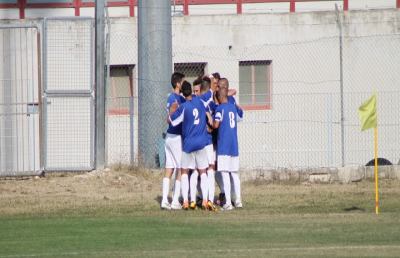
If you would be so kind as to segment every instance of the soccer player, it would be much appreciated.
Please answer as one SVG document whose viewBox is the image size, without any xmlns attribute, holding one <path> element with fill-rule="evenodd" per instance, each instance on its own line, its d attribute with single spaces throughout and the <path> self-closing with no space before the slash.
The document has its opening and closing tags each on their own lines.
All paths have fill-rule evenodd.
<svg viewBox="0 0 400 258">
<path fill-rule="evenodd" d="M 181 134 L 182 132 L 182 126 L 180 125 L 174 126 L 169 124 L 167 131 L 165 142 L 166 164 L 165 166 L 166 170 L 162 185 L 162 195 L 161 208 L 169 210 L 172 209 L 181 209 L 181 204 L 179 203 L 179 199 L 181 187 L 181 183 L 180 179 L 181 171 L 182 142 Z M 180 95 L 181 87 L 183 81 L 185 76 L 181 73 L 176 72 L 171 75 L 171 84 L 173 89 L 171 94 L 169 94 L 167 102 L 167 118 L 173 110 L 173 106 L 178 106 L 185 102 L 185 99 Z M 175 178 L 176 178 L 174 190 L 172 203 L 170 204 L 168 200 L 170 181 L 174 170 L 176 171 Z"/>
<path fill-rule="evenodd" d="M 203 200 L 202 205 L 203 209 L 208 209 L 208 202 L 207 198 L 208 193 L 206 168 L 208 168 L 208 160 L 205 148 L 208 142 L 206 126 L 207 120 L 206 110 L 207 102 L 205 102 L 199 97 L 192 95 L 192 89 L 190 83 L 186 82 L 182 82 L 182 93 L 186 100 L 170 117 L 170 121 L 173 126 L 176 126 L 182 123 L 182 137 L 183 141 L 182 164 L 182 172 L 181 181 L 182 185 L 183 207 L 185 210 L 189 209 L 188 194 L 189 187 L 188 172 L 191 169 L 197 169 L 200 175 L 201 181 L 201 187 Z"/>
<path fill-rule="evenodd" d="M 213 127 L 212 123 L 208 123 L 208 144 L 206 147 L 209 166 L 207 170 L 208 186 L 209 191 L 208 194 L 208 205 L 209 209 L 215 211 L 216 207 L 214 203 L 215 187 L 215 168 L 216 154 L 213 143 L 212 136 Z M 201 94 L 205 94 L 210 91 L 211 87 L 211 80 L 207 77 L 203 77 L 201 84 L 200 90 Z M 207 106 L 207 110 L 210 114 L 212 116 L 215 110 L 215 104 L 212 100 Z"/>
<path fill-rule="evenodd" d="M 234 97 L 232 96 L 236 95 L 236 90 L 234 89 L 229 89 L 229 83 L 225 83 L 219 84 L 219 81 L 221 78 L 220 74 L 217 72 L 210 75 L 211 83 L 211 87 L 214 88 L 215 92 L 218 92 L 220 88 L 226 88 L 228 93 L 228 102 L 234 105 L 236 105 L 236 101 Z M 221 206 L 226 202 L 224 189 L 223 184 L 222 176 L 219 170 L 218 169 L 215 173 L 215 178 L 220 190 L 220 195 L 219 193 L 218 201 Z M 213 133 L 212 131 L 214 148 L 216 149 L 217 141 L 218 129 L 214 129 Z M 214 103 L 212 103 L 212 104 L 214 111 L 217 106 L 218 106 L 219 102 L 215 94 L 214 99 Z M 234 187 L 231 188 L 231 189 L 233 193 Z"/>
<path fill-rule="evenodd" d="M 202 195 L 201 190 L 201 188 L 199 182 L 199 174 L 197 170 L 191 170 L 189 173 L 189 183 L 190 203 L 190 207 L 191 209 L 195 209 L 197 208 L 196 199 L 196 194 Z M 200 89 L 202 81 L 200 77 L 193 81 L 193 95 L 200 97 Z M 201 199 L 201 197 L 198 198 Z M 201 202 L 200 205 L 201 207 Z"/>
<path fill-rule="evenodd" d="M 239 169 L 239 156 L 238 147 L 237 126 L 238 116 L 241 120 L 243 116 L 243 110 L 238 106 L 228 102 L 228 91 L 229 83 L 226 78 L 221 78 L 218 83 L 219 85 L 218 98 L 219 104 L 216 109 L 213 127 L 218 128 L 217 151 L 218 172 L 219 170 L 221 172 L 226 201 L 223 207 L 224 210 L 232 210 L 233 208 L 231 201 L 231 183 L 230 176 L 232 177 L 234 186 L 236 199 L 235 202 L 235 207 L 239 208 L 243 207 L 241 200 L 240 181 L 238 173 Z"/>
</svg>

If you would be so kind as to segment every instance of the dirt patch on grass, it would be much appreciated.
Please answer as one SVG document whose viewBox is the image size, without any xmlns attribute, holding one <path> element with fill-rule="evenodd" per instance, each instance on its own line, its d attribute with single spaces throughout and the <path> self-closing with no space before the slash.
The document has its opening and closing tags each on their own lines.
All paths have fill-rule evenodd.
<svg viewBox="0 0 400 258">
<path fill-rule="evenodd" d="M 133 167 L 124 167 L 118 166 L 107 170 L 84 173 L 48 173 L 45 177 L 5 178 L 0 178 L 0 216 L 29 215 L 35 214 L 42 215 L 99 215 L 103 214 L 110 215 L 132 214 L 134 212 L 148 212 L 159 211 L 159 205 L 163 172 L 162 170 L 149 171 Z M 261 181 L 250 181 L 242 184 L 242 194 L 246 212 L 277 214 L 310 213 L 337 213 L 372 212 L 374 208 L 374 183 L 367 181 L 350 184 L 286 184 Z M 380 198 L 382 209 L 387 211 L 400 212 L 400 206 L 397 202 L 400 198 L 400 180 L 381 180 L 380 185 Z M 215 194 L 219 193 L 217 186 Z"/>
<path fill-rule="evenodd" d="M 139 205 L 148 201 L 150 196 L 155 196 L 160 193 L 161 172 L 157 171 L 146 171 L 136 168 L 118 168 L 101 171 L 96 171 L 85 173 L 49 173 L 42 177 L 8 178 L 4 178 L 0 179 L 0 197 L 1 215 L 6 215 L 32 213 L 49 213 L 66 210 L 72 210 L 80 208 L 93 209 L 108 207 L 125 207 L 133 204 Z"/>
</svg>

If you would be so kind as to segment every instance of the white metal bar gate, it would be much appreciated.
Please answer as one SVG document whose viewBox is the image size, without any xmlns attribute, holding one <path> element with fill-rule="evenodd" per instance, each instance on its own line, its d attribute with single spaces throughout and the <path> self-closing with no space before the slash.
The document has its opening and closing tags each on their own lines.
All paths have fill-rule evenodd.
<svg viewBox="0 0 400 258">
<path fill-rule="evenodd" d="M 39 96 L 40 88 L 40 33 L 39 28 L 35 25 L 0 25 L 0 176 L 11 176 L 32 175 L 39 174 L 42 169 L 40 153 L 40 137 L 41 133 Z"/>
</svg>

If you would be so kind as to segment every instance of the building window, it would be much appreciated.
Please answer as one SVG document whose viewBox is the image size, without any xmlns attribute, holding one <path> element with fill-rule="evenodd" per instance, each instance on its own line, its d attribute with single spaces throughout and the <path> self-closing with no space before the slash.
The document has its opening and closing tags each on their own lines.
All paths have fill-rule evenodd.
<svg viewBox="0 0 400 258">
<path fill-rule="evenodd" d="M 192 84 L 193 84 L 193 81 L 199 77 L 204 75 L 206 71 L 205 71 L 207 63 L 199 62 L 194 62 L 190 63 L 175 63 L 174 66 L 174 72 L 179 72 L 184 74 L 185 76 L 185 80 L 186 80 Z"/>
<path fill-rule="evenodd" d="M 109 87 L 107 90 L 107 97 L 108 115 L 125 115 L 129 114 L 129 103 L 130 97 L 135 97 L 135 87 L 133 77 L 134 69 L 134 65 L 110 65 L 110 76 Z"/>
<path fill-rule="evenodd" d="M 272 60 L 264 60 L 260 61 L 239 61 L 239 94 L 240 104 L 246 109 L 262 110 L 263 109 L 271 109 L 272 70 Z"/>
</svg>

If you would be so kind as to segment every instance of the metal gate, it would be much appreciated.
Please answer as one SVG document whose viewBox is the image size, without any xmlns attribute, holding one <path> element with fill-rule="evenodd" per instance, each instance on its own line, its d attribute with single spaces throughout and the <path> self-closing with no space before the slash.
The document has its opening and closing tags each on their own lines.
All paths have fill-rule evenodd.
<svg viewBox="0 0 400 258">
<path fill-rule="evenodd" d="M 8 176 L 31 175 L 39 174 L 42 168 L 41 164 L 40 149 L 40 107 L 39 103 L 40 81 L 40 35 L 39 28 L 34 25 L 1 25 L 0 28 L 0 176 Z"/>
<path fill-rule="evenodd" d="M 44 20 L 44 53 L 43 58 L 44 72 L 43 76 L 44 84 L 43 95 L 44 151 L 44 168 L 48 171 L 73 171 L 92 170 L 94 166 L 94 80 L 93 72 L 94 24 L 92 19 L 80 18 L 60 19 L 52 18 Z"/>
</svg>

